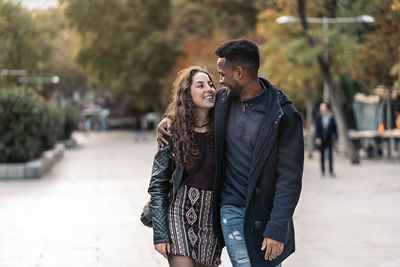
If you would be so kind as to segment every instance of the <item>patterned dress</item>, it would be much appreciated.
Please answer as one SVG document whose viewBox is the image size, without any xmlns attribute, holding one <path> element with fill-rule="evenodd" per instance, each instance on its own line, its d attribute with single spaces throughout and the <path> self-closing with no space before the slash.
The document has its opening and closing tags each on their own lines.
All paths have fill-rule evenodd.
<svg viewBox="0 0 400 267">
<path fill-rule="evenodd" d="M 203 158 L 198 162 L 201 162 L 196 171 L 189 171 L 184 174 L 183 181 L 176 194 L 169 208 L 168 213 L 169 227 L 171 238 L 171 254 L 190 257 L 196 262 L 206 265 L 213 266 L 218 266 L 221 262 L 220 258 L 222 249 L 213 233 L 212 224 L 212 214 L 211 210 L 212 186 L 215 165 L 214 156 L 211 151 L 206 150 L 207 143 L 206 139 L 206 135 L 198 133 L 196 137 L 201 155 L 205 151 Z"/>
</svg>

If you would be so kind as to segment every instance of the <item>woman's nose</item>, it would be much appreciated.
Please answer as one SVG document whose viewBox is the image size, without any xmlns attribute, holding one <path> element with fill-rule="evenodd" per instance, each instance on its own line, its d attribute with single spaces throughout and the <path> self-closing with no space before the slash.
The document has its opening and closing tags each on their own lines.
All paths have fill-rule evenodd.
<svg viewBox="0 0 400 267">
<path fill-rule="evenodd" d="M 206 87 L 207 92 L 214 92 L 215 90 L 215 88 L 213 86 L 207 85 L 207 89 Z"/>
</svg>

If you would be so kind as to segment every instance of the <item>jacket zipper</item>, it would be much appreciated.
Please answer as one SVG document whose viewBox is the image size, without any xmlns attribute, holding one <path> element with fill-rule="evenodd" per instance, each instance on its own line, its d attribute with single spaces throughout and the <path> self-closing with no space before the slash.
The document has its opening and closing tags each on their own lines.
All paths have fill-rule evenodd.
<svg viewBox="0 0 400 267">
<path fill-rule="evenodd" d="M 241 130 L 242 126 L 244 113 L 246 112 L 246 108 L 248 105 L 248 103 L 243 103 L 242 101 L 240 102 L 241 108 L 240 118 L 239 120 L 238 127 L 237 127 L 235 136 L 238 137 L 240 137 Z"/>
</svg>

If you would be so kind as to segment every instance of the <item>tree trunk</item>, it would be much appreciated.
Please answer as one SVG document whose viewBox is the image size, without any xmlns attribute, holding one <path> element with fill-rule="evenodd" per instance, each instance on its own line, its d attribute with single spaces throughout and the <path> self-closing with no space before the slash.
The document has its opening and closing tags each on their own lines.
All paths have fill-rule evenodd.
<svg viewBox="0 0 400 267">
<path fill-rule="evenodd" d="M 344 142 L 346 146 L 347 151 L 347 155 L 350 157 L 351 163 L 356 164 L 360 162 L 360 160 L 358 152 L 355 148 L 354 144 L 350 138 L 348 134 L 348 128 L 347 123 L 343 109 L 334 86 L 332 76 L 330 71 L 330 67 L 324 62 L 321 57 L 318 60 L 320 67 L 320 69 L 328 86 L 330 99 L 332 108 L 336 118 L 337 125 L 339 129 L 339 133 L 342 138 L 344 138 Z"/>
<path fill-rule="evenodd" d="M 330 68 L 329 63 L 325 61 L 322 55 L 317 56 L 319 68 L 328 87 L 333 112 L 336 118 L 337 123 L 339 130 L 339 135 L 344 138 L 344 142 L 346 146 L 347 151 L 347 155 L 350 159 L 353 164 L 361 162 L 360 161 L 358 152 L 355 148 L 353 143 L 349 137 L 348 132 L 348 128 L 343 109 L 339 99 L 334 85 Z M 311 48 L 315 48 L 315 41 L 311 36 L 308 31 L 309 27 L 306 17 L 306 0 L 297 0 L 298 4 L 298 12 L 303 29 L 304 34 Z"/>
<path fill-rule="evenodd" d="M 391 98 L 392 94 L 392 90 L 390 86 L 387 90 L 388 96 L 387 94 L 386 111 L 386 130 L 391 130 L 392 126 L 392 108 L 391 110 L 392 103 Z M 392 142 L 392 138 L 389 138 L 387 141 L 387 158 L 390 159 L 392 155 L 392 148 L 391 144 Z"/>
</svg>

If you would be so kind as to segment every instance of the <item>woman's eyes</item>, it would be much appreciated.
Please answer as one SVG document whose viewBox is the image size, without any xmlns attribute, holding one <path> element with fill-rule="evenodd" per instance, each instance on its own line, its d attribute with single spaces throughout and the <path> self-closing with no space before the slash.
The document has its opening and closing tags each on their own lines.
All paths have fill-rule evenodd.
<svg viewBox="0 0 400 267">
<path fill-rule="evenodd" d="M 202 88 L 205 86 L 202 84 L 200 84 L 195 87 L 197 88 Z M 214 88 L 214 86 L 211 82 L 210 84 L 207 84 L 212 88 Z"/>
</svg>

